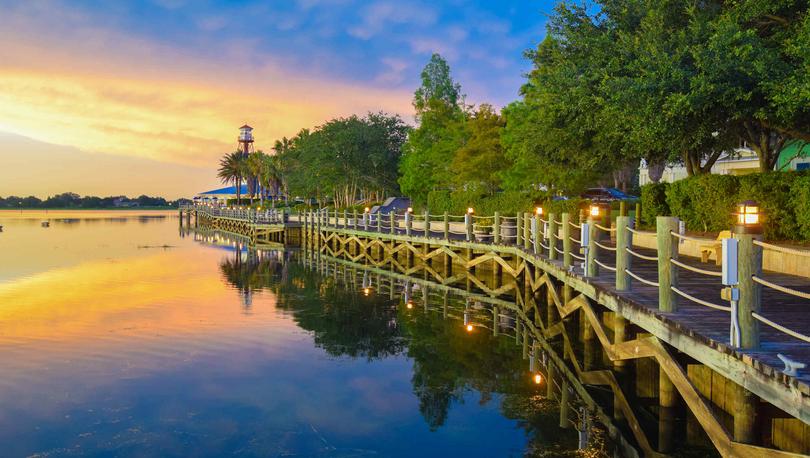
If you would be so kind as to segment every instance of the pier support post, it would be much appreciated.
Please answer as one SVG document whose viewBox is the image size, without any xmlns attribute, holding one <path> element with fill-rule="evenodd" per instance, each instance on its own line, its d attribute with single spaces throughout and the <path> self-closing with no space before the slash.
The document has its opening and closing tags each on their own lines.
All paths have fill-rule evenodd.
<svg viewBox="0 0 810 458">
<path fill-rule="evenodd" d="M 569 403 L 569 393 L 568 380 L 564 378 L 561 384 L 560 403 L 560 410 L 559 427 L 565 429 L 570 428 L 571 424 L 569 410 L 570 410 Z"/>
<path fill-rule="evenodd" d="M 752 316 L 752 312 L 759 313 L 761 309 L 762 293 L 762 286 L 752 280 L 753 276 L 762 277 L 762 248 L 754 244 L 755 240 L 760 241 L 763 237 L 758 234 L 743 234 L 735 233 L 734 237 L 738 240 L 738 258 L 739 300 L 737 306 L 737 317 L 740 328 L 740 349 L 755 349 L 759 347 L 760 341 L 760 323 Z"/>
<path fill-rule="evenodd" d="M 562 230 L 563 258 L 563 267 L 567 269 L 572 265 L 571 246 L 571 236 L 570 213 L 563 213 L 561 218 Z"/>
<path fill-rule="evenodd" d="M 549 235 L 548 233 L 549 249 L 549 260 L 557 260 L 557 252 L 556 248 L 557 238 L 557 229 L 556 216 L 554 213 L 550 213 L 548 217 L 548 227 Z"/>
<path fill-rule="evenodd" d="M 493 320 L 492 324 L 493 332 L 493 336 L 498 336 L 499 334 L 499 310 L 498 306 L 493 306 L 492 308 Z"/>
<path fill-rule="evenodd" d="M 530 251 L 532 246 L 531 224 L 532 224 L 531 214 L 527 212 L 524 212 L 523 217 L 523 246 L 526 251 Z"/>
<path fill-rule="evenodd" d="M 735 441 L 743 443 L 755 443 L 757 438 L 756 432 L 757 416 L 757 409 L 759 402 L 759 398 L 754 394 L 737 384 L 733 384 L 735 392 L 734 413 L 733 412 L 734 421 L 733 432 Z"/>
<path fill-rule="evenodd" d="M 627 229 L 630 225 L 631 221 L 629 217 L 625 216 L 621 216 L 617 218 L 616 235 L 616 254 L 615 263 L 616 269 L 615 286 L 618 291 L 625 291 L 630 290 L 631 286 L 630 277 L 626 272 L 631 266 L 631 258 L 627 251 L 632 245 L 632 235 Z"/>
<path fill-rule="evenodd" d="M 597 277 L 599 274 L 599 270 L 596 261 L 598 254 L 598 248 L 596 244 L 598 235 L 599 235 L 596 225 L 599 222 L 592 217 L 588 217 L 588 225 L 589 241 L 586 260 L 588 277 Z"/>
<path fill-rule="evenodd" d="M 430 236 L 430 231 L 431 233 L 430 227 L 431 223 L 430 222 L 430 215 L 428 210 L 426 209 L 424 213 L 424 236 L 427 238 L 431 237 Z"/>
<path fill-rule="evenodd" d="M 671 288 L 678 285 L 677 270 L 672 264 L 670 259 L 677 259 L 678 255 L 678 241 L 672 234 L 674 231 L 676 234 L 679 228 L 678 218 L 672 217 L 658 216 L 656 220 L 657 236 L 658 270 L 659 296 L 659 310 L 665 312 L 673 312 L 677 311 L 677 297 L 675 292 Z"/>
<path fill-rule="evenodd" d="M 443 234 L 444 240 L 449 240 L 450 231 L 449 228 L 450 227 L 449 220 L 449 216 L 448 212 L 445 211 L 443 215 Z"/>
<path fill-rule="evenodd" d="M 501 229 L 500 215 L 498 211 L 494 212 L 493 225 L 494 244 L 501 244 L 501 232 L 500 227 Z"/>
<path fill-rule="evenodd" d="M 473 233 L 472 214 L 468 212 L 469 213 L 465 213 L 464 219 L 465 225 L 466 241 L 471 242 L 473 239 Z"/>
</svg>

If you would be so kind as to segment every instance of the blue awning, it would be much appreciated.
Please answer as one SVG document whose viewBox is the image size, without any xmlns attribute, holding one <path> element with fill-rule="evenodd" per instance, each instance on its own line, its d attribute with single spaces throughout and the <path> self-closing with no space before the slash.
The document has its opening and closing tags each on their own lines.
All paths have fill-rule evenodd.
<svg viewBox="0 0 810 458">
<path fill-rule="evenodd" d="M 200 193 L 198 195 L 236 195 L 236 186 L 229 186 L 231 187 L 219 188 L 221 189 L 212 190 Z M 248 188 L 246 184 L 241 184 L 240 194 L 245 195 L 248 193 Z"/>
</svg>

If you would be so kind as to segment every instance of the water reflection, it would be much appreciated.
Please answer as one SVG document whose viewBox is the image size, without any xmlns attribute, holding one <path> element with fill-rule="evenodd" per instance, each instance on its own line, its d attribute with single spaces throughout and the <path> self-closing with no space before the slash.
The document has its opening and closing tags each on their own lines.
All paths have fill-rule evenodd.
<svg viewBox="0 0 810 458">
<path fill-rule="evenodd" d="M 515 318 L 503 312 L 497 320 L 498 336 L 492 333 L 492 309 L 481 302 L 430 290 L 427 286 L 371 274 L 358 269 L 312 258 L 306 252 L 272 251 L 253 250 L 237 243 L 238 248 L 220 264 L 224 276 L 241 294 L 266 289 L 278 295 L 277 308 L 289 311 L 298 326 L 312 333 L 316 345 L 335 357 L 348 357 L 372 360 L 404 355 L 413 361 L 412 390 L 418 400 L 420 413 L 431 431 L 442 430 L 456 407 L 470 401 L 471 392 L 479 406 L 495 405 L 504 417 L 515 420 L 528 438 L 526 454 L 544 456 L 579 455 L 585 449 L 594 456 L 605 454 L 608 447 L 601 432 L 588 425 L 589 435 L 561 426 L 559 400 L 547 396 L 547 392 L 560 393 L 569 388 L 557 386 L 548 390 L 546 376 L 523 358 L 520 349 L 514 345 L 521 340 Z M 571 395 L 573 424 L 588 422 L 585 412 L 579 419 L 578 400 Z M 532 365 L 547 364 L 546 358 L 539 354 L 530 356 Z M 224 238 L 236 241 L 235 237 L 219 234 L 218 239 Z"/>
</svg>

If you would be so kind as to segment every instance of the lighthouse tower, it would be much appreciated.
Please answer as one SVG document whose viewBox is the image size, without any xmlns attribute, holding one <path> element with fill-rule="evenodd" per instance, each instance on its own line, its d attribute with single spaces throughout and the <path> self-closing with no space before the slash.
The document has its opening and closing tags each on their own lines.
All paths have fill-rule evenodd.
<svg viewBox="0 0 810 458">
<path fill-rule="evenodd" d="M 246 124 L 240 127 L 240 133 L 238 139 L 238 144 L 237 149 L 242 152 L 245 157 L 251 152 L 253 152 L 253 143 L 254 141 L 252 132 L 253 128 Z"/>
</svg>

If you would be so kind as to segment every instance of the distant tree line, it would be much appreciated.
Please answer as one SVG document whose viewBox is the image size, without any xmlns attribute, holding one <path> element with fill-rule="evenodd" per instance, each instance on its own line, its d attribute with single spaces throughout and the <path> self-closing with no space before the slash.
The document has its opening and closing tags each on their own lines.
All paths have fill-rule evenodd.
<svg viewBox="0 0 810 458">
<path fill-rule="evenodd" d="M 177 202 L 171 202 L 161 197 L 152 197 L 144 195 L 134 198 L 129 198 L 125 196 L 111 196 L 107 197 L 87 196 L 83 197 L 75 193 L 68 192 L 52 196 L 43 200 L 34 196 L 23 197 L 11 196 L 4 198 L 0 196 L 0 208 L 83 208 L 87 209 L 94 208 L 151 207 L 161 207 L 176 206 Z"/>
</svg>

